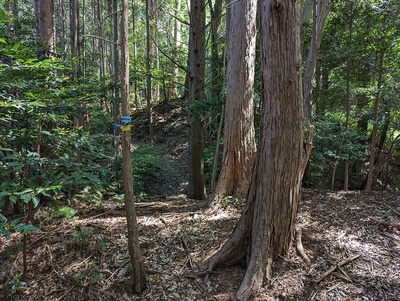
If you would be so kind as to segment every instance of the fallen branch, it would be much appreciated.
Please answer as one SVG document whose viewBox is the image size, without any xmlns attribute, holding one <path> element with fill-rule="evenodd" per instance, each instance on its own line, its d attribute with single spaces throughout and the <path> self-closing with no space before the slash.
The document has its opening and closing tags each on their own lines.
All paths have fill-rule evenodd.
<svg viewBox="0 0 400 301">
<path fill-rule="evenodd" d="M 310 264 L 310 260 L 304 250 L 301 239 L 302 231 L 300 227 L 295 227 L 295 233 L 296 247 L 297 251 L 306 264 Z"/>
<path fill-rule="evenodd" d="M 373 218 L 370 219 L 378 223 L 391 227 L 395 227 L 400 228 L 400 224 L 398 223 L 394 223 L 380 220 Z"/>
<path fill-rule="evenodd" d="M 322 276 L 315 280 L 315 283 L 318 283 L 327 277 L 331 274 L 339 267 L 343 266 L 352 261 L 356 259 L 362 255 L 360 254 L 359 254 L 352 257 L 345 259 L 340 262 L 335 266 L 330 269 L 323 274 Z"/>
<path fill-rule="evenodd" d="M 331 274 L 338 278 L 342 279 L 348 282 L 352 282 L 352 279 L 338 272 L 334 272 Z"/>
<path fill-rule="evenodd" d="M 69 292 L 74 289 L 76 285 L 74 285 L 71 287 L 63 294 L 59 297 L 54 300 L 58 301 L 61 300 L 67 295 L 68 295 Z"/>
</svg>

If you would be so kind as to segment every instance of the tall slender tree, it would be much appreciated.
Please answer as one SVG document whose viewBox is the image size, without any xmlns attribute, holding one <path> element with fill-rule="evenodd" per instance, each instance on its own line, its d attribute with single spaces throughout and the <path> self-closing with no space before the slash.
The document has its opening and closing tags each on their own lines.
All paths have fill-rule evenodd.
<svg viewBox="0 0 400 301">
<path fill-rule="evenodd" d="M 309 0 L 306 2 L 312 2 L 313 19 L 312 28 L 312 36 L 307 59 L 305 64 L 305 68 L 303 78 L 303 97 L 305 105 L 306 117 L 311 123 L 312 117 L 312 99 L 313 81 L 315 73 L 316 64 L 317 60 L 317 55 L 321 42 L 323 30 L 324 25 L 329 12 L 331 8 L 331 3 L 327 0 Z M 305 11 L 308 9 L 308 4 L 306 3 L 304 10 Z M 304 11 L 302 16 L 307 15 Z"/>
<path fill-rule="evenodd" d="M 76 79 L 78 76 L 79 63 L 78 62 L 78 1 L 76 0 L 69 0 L 70 20 L 70 50 L 72 58 L 72 77 Z"/>
<path fill-rule="evenodd" d="M 134 202 L 134 200 L 132 166 L 130 146 L 131 142 L 131 130 L 129 124 L 122 127 L 122 147 L 124 194 L 125 208 L 126 212 L 128 235 L 128 246 L 132 268 L 132 280 L 134 292 L 140 293 L 147 287 L 146 277 L 143 259 L 139 248 L 138 231 L 136 213 Z M 129 59 L 128 36 L 128 0 L 123 0 L 122 6 L 121 25 L 121 99 L 122 115 L 126 117 L 130 116 L 129 87 Z"/>
<path fill-rule="evenodd" d="M 204 0 L 191 0 L 190 5 L 190 25 L 189 48 L 188 60 L 189 62 L 189 103 L 194 103 L 205 99 L 204 85 L 205 83 L 205 55 L 206 51 L 205 42 L 205 4 Z M 199 113 L 193 111 L 189 113 L 189 167 L 188 196 L 191 198 L 201 200 L 206 198 L 206 191 L 204 175 L 204 144 L 203 121 Z"/>
<path fill-rule="evenodd" d="M 153 48 L 153 44 L 151 40 L 152 30 L 151 32 L 150 20 L 151 0 L 146 0 L 146 12 L 145 17 L 146 15 L 146 99 L 147 103 L 148 119 L 149 134 L 148 138 L 151 143 L 153 139 L 153 127 L 152 114 L 153 116 L 152 109 L 152 87 L 151 68 Z"/>
</svg>

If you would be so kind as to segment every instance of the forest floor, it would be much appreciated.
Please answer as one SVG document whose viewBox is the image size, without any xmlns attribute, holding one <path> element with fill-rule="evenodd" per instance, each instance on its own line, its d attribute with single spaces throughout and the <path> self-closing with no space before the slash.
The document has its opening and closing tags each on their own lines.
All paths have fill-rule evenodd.
<svg viewBox="0 0 400 301">
<path fill-rule="evenodd" d="M 216 212 L 209 212 L 203 203 L 186 198 L 185 191 L 187 149 L 183 140 L 172 134 L 156 145 L 163 160 L 162 180 L 154 194 L 136 203 L 141 249 L 147 271 L 148 287 L 142 295 L 133 295 L 132 290 L 124 208 L 121 203 L 109 200 L 94 204 L 79 202 L 74 203 L 75 217 L 69 219 L 63 218 L 45 219 L 54 208 L 42 206 L 37 213 L 37 218 L 40 222 L 40 231 L 30 235 L 28 242 L 28 271 L 24 286 L 18 276 L 22 269 L 21 236 L 15 232 L 9 240 L 0 237 L 0 300 L 144 300 L 148 301 L 167 300 L 232 300 L 246 269 L 241 266 L 219 268 L 207 277 L 203 263 L 204 259 L 217 250 L 229 236 L 240 215 L 241 208 L 239 204 L 230 204 Z M 310 259 L 310 264 L 305 263 L 298 254 L 294 244 L 287 254 L 275 261 L 272 278 L 262 288 L 256 300 L 316 300 L 320 301 L 345 300 L 400 300 L 400 194 L 398 190 L 376 192 L 344 191 L 335 192 L 304 189 L 298 215 L 297 226 L 301 227 L 303 248 Z"/>
</svg>

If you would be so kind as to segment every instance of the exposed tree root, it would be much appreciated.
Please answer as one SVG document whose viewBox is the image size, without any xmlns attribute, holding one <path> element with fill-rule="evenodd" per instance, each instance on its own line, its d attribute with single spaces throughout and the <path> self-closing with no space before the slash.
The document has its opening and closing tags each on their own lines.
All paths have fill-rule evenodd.
<svg viewBox="0 0 400 301">
<path fill-rule="evenodd" d="M 302 234 L 302 231 L 300 227 L 296 227 L 295 230 L 296 249 L 300 256 L 304 261 L 306 264 L 310 264 L 310 260 L 309 258 L 305 252 L 303 247 L 301 238 Z"/>
</svg>

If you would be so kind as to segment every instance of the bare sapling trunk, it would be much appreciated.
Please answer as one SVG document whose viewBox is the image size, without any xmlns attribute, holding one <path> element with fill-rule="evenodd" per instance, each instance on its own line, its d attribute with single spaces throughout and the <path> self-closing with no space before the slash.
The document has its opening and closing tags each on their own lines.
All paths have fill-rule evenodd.
<svg viewBox="0 0 400 301">
<path fill-rule="evenodd" d="M 205 100 L 205 93 L 204 89 L 205 81 L 205 54 L 206 50 L 205 45 L 205 5 L 204 0 L 191 0 L 190 7 L 191 14 L 190 19 L 191 21 L 189 43 L 189 53 L 188 57 L 189 63 L 189 73 L 188 77 L 189 91 L 189 103 L 193 103 Z M 200 113 L 192 111 L 189 114 L 189 168 L 188 191 L 188 197 L 193 199 L 202 200 L 206 198 L 206 191 L 204 175 L 204 145 L 203 118 Z"/>
<path fill-rule="evenodd" d="M 132 276 L 133 290 L 135 293 L 139 293 L 143 292 L 147 285 L 146 280 L 146 276 L 143 259 L 139 247 L 138 230 L 136 214 L 134 203 L 133 181 L 130 145 L 131 139 L 131 132 L 130 125 L 128 124 L 122 126 L 122 150 L 123 168 L 124 196 L 128 234 L 128 247 L 132 268 Z M 129 63 L 128 40 L 128 1 L 124 0 L 122 5 L 121 28 L 121 56 L 122 60 L 121 69 L 121 99 L 122 117 L 129 119 L 130 114 L 129 91 Z"/>
</svg>

